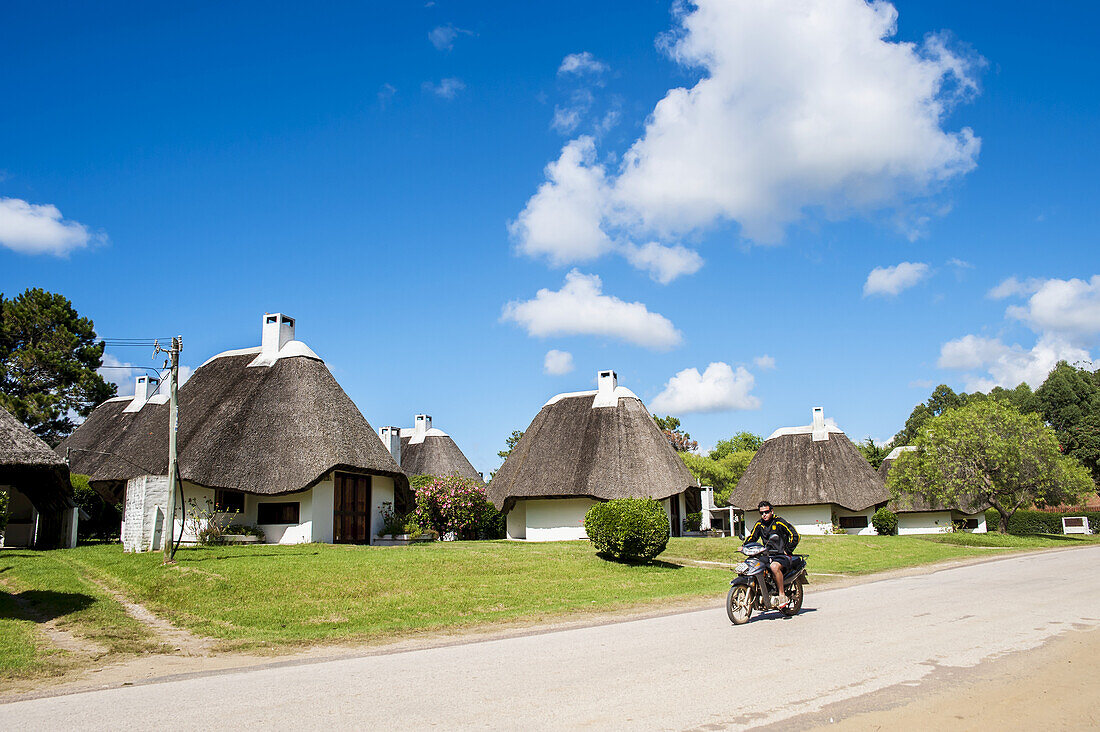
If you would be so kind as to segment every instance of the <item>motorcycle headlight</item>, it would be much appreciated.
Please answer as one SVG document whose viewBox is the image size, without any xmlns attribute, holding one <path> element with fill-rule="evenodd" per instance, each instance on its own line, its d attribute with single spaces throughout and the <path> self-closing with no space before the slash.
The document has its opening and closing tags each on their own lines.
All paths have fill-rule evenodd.
<svg viewBox="0 0 1100 732">
<path fill-rule="evenodd" d="M 738 573 L 738 574 L 742 574 L 748 571 L 749 567 L 748 563 L 744 562 L 738 562 L 734 567 L 734 571 Z"/>
</svg>

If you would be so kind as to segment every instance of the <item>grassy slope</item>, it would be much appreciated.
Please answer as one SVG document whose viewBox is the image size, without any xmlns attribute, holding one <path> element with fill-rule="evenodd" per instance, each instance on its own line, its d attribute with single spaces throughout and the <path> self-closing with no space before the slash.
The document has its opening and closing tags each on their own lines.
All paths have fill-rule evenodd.
<svg viewBox="0 0 1100 732">
<path fill-rule="evenodd" d="M 140 653 L 155 649 L 156 645 L 143 625 L 129 616 L 119 603 L 97 586 L 82 577 L 82 572 L 68 562 L 66 551 L 42 552 L 3 550 L 0 557 L 0 678 L 58 674 L 76 666 L 85 665 L 105 655 Z M 77 653 L 56 648 L 39 632 L 41 623 L 53 620 L 55 628 L 74 634 L 78 646 L 83 638 L 94 651 Z"/>
<path fill-rule="evenodd" d="M 803 536 L 796 552 L 808 555 L 811 574 L 863 574 L 959 558 L 983 556 L 1012 550 L 1053 548 L 1100 541 L 1100 537 L 1022 536 L 959 533 L 955 534 L 886 537 L 845 535 L 835 536 Z M 737 562 L 742 556 L 736 552 L 740 542 L 729 539 L 675 538 L 662 557 L 667 558 L 677 557 L 716 562 Z"/>
</svg>

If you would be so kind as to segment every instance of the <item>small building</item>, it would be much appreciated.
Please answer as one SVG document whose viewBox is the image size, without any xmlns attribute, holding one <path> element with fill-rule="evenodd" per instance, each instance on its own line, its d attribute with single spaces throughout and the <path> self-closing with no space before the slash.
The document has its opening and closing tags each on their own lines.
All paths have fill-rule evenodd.
<svg viewBox="0 0 1100 732">
<path fill-rule="evenodd" d="M 973 533 L 986 533 L 987 529 L 985 513 L 975 502 L 969 501 L 960 506 L 954 507 L 939 503 L 934 503 L 918 495 L 906 494 L 891 499 L 886 507 L 898 516 L 898 534 L 923 534 L 949 532 L 956 526 L 961 530 Z M 878 473 L 884 482 L 897 459 L 902 453 L 916 450 L 916 446 L 902 446 L 893 449 L 881 463 Z"/>
<path fill-rule="evenodd" d="M 295 339 L 295 320 L 277 312 L 263 316 L 261 346 L 223 352 L 203 363 L 179 391 L 177 453 L 187 520 L 177 504 L 175 532 L 187 543 L 197 539 L 191 502 L 199 509 L 215 505 L 222 514 L 238 512 L 234 523 L 260 526 L 268 543 L 371 543 L 382 526 L 381 506 L 408 492 L 408 478 L 322 361 L 307 345 Z M 130 552 L 161 547 L 168 496 L 167 437 L 169 406 L 153 380 L 138 376 L 136 395 L 104 402 L 58 450 L 70 450 L 73 471 L 88 474 L 92 487 L 106 497 L 124 498 L 122 541 Z"/>
<path fill-rule="evenodd" d="M 890 493 L 867 461 L 841 429 L 825 422 L 822 407 L 813 408 L 812 424 L 778 429 L 765 440 L 731 494 L 730 503 L 744 511 L 744 527 L 752 527 L 759 518 L 757 504 L 762 500 L 770 501 L 776 513 L 789 522 L 802 534 L 822 534 L 831 532 L 834 522 L 848 534 L 875 534 L 869 518 L 890 499 Z"/>
<path fill-rule="evenodd" d="M 681 535 L 685 515 L 701 510 L 698 484 L 667 440 L 640 399 L 632 391 L 617 385 L 617 375 L 612 371 L 599 371 L 596 390 L 559 394 L 545 403 L 488 486 L 489 499 L 506 514 L 507 536 L 511 539 L 540 541 L 585 539 L 584 515 L 597 502 L 621 498 L 654 498 L 664 505 L 674 537 Z"/>
<path fill-rule="evenodd" d="M 386 426 L 379 429 L 379 437 L 407 476 L 429 475 L 438 477 L 457 476 L 470 479 L 484 486 L 483 477 L 473 466 L 452 438 L 440 429 L 432 427 L 432 415 L 416 414 L 413 428 L 401 428 Z"/>
<path fill-rule="evenodd" d="M 76 545 L 79 518 L 66 463 L 42 439 L 0 406 L 0 490 L 8 495 L 8 520 L 6 528 L 0 534 L 0 547 L 30 547 L 42 549 L 70 548 Z"/>
</svg>

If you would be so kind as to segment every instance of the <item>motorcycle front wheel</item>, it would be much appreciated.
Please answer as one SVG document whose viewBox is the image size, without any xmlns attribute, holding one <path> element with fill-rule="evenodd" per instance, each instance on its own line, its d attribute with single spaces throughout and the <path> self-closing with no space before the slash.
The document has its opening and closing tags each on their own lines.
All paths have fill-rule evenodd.
<svg viewBox="0 0 1100 732">
<path fill-rule="evenodd" d="M 804 597 L 804 585 L 800 582 L 795 582 L 788 591 L 789 603 L 779 610 L 785 615 L 790 616 L 797 615 L 802 606 Z"/>
<path fill-rule="evenodd" d="M 747 623 L 751 617 L 753 600 L 751 588 L 745 585 L 731 586 L 728 593 L 726 604 L 727 614 L 731 622 L 736 625 Z"/>
</svg>

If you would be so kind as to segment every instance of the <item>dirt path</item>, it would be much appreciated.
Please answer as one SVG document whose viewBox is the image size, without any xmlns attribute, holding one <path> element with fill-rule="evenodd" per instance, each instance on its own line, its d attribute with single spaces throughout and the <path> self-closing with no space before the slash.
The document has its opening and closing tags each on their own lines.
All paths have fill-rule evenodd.
<svg viewBox="0 0 1100 732">
<path fill-rule="evenodd" d="M 0 586 L 3 586 L 23 615 L 36 623 L 35 628 L 53 647 L 87 658 L 97 659 L 108 653 L 108 648 L 57 626 L 59 618 L 51 618 L 42 612 L 39 607 L 14 590 L 7 580 L 0 579 Z"/>
</svg>

